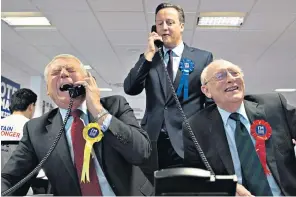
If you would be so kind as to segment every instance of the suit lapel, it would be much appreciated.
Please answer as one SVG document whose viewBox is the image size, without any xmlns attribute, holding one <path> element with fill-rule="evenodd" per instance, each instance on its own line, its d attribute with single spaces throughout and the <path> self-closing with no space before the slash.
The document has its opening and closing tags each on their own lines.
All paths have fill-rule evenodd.
<svg viewBox="0 0 296 197">
<path fill-rule="evenodd" d="M 167 98 L 166 83 L 167 78 L 164 67 L 164 63 L 160 57 L 159 53 L 158 52 L 156 56 L 155 54 L 155 60 L 152 61 L 155 61 L 157 65 L 156 66 L 156 71 L 157 71 L 161 86 L 162 92 L 164 96 L 164 98 Z M 162 49 L 161 52 L 162 54 Z"/>
<path fill-rule="evenodd" d="M 256 120 L 264 120 L 267 122 L 268 122 L 263 106 L 260 104 L 252 102 L 245 100 L 244 102 L 247 115 L 251 124 Z M 272 173 L 272 174 L 277 181 L 279 183 L 280 183 L 279 174 L 277 168 L 273 151 L 272 139 L 272 135 L 265 143 L 267 159 L 267 163 Z"/>
<path fill-rule="evenodd" d="M 214 140 L 216 143 L 216 149 L 226 169 L 229 174 L 235 174 L 234 168 L 230 151 L 226 136 L 224 127 L 222 119 L 217 108 L 215 108 L 212 112 L 209 118 L 211 119 L 211 122 L 214 123 L 210 125 L 210 134 L 213 138 L 213 142 Z"/>
<path fill-rule="evenodd" d="M 72 181 L 76 184 L 76 187 L 73 187 L 73 190 L 77 190 L 77 194 L 81 194 L 80 187 L 78 182 L 78 178 L 77 173 L 74 167 L 73 162 L 71 158 L 67 140 L 66 141 L 66 136 L 65 131 L 64 131 L 59 140 L 55 149 L 52 154 L 53 154 L 51 157 L 54 158 L 54 154 L 55 154 L 59 157 L 55 157 L 60 160 L 56 160 L 53 162 L 60 162 L 62 163 L 61 167 L 65 167 L 68 171 L 68 175 L 67 176 L 71 177 Z M 56 114 L 54 117 L 48 119 L 50 123 L 46 127 L 49 136 L 47 137 L 50 139 L 55 139 L 60 130 L 63 123 L 62 122 L 62 118 L 58 110 Z"/>
</svg>

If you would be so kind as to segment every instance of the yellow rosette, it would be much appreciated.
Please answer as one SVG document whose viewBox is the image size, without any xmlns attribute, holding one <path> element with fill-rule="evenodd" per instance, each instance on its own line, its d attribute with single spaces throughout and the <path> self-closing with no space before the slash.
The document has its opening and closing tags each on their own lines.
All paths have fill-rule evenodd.
<svg viewBox="0 0 296 197">
<path fill-rule="evenodd" d="M 90 158 L 91 154 L 92 147 L 95 142 L 100 142 L 103 136 L 103 132 L 102 132 L 98 123 L 89 123 L 83 130 L 83 136 L 86 141 L 85 147 L 84 150 L 84 155 L 82 172 L 81 177 L 81 182 L 85 183 L 85 178 L 87 182 L 90 182 L 89 173 Z"/>
</svg>

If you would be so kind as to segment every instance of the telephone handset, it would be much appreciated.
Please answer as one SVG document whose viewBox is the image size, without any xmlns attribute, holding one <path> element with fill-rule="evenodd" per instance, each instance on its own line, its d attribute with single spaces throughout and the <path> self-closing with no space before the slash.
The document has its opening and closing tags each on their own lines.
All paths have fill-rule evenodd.
<svg viewBox="0 0 296 197">
<path fill-rule="evenodd" d="M 66 84 L 62 86 L 61 86 L 60 90 L 63 91 L 68 91 L 71 98 L 75 98 L 81 95 L 83 95 L 87 92 L 85 92 L 85 87 L 83 85 L 73 86 L 73 84 Z"/>
<path fill-rule="evenodd" d="M 163 46 L 163 42 L 160 40 L 155 40 L 154 43 L 157 47 L 157 48 L 161 48 Z M 156 32 L 157 33 L 156 29 L 156 25 L 153 25 L 151 28 L 151 32 Z"/>
<path fill-rule="evenodd" d="M 161 50 L 162 45 L 163 47 L 163 42 L 159 40 L 155 40 L 154 43 L 159 50 L 158 49 L 158 53 L 161 59 L 166 75 L 167 80 L 169 83 L 170 88 L 173 94 L 174 99 L 177 105 L 176 105 L 179 110 L 179 111 L 181 114 L 186 127 L 187 132 L 188 131 L 191 138 L 194 143 L 195 147 L 201 158 L 204 164 L 208 171 L 210 171 L 211 175 L 215 175 L 215 174 L 208 161 L 194 134 L 189 123 L 185 114 L 180 103 L 174 87 L 168 72 L 166 68 L 166 66 L 164 62 L 164 58 L 162 53 Z M 156 25 L 153 25 L 151 29 L 151 32 L 156 32 Z"/>
</svg>

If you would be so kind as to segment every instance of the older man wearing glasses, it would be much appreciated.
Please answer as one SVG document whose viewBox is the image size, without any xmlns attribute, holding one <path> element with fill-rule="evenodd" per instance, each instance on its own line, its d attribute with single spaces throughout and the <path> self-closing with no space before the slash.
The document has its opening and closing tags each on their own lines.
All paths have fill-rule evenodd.
<svg viewBox="0 0 296 197">
<path fill-rule="evenodd" d="M 232 63 L 224 60 L 215 60 L 204 69 L 201 75 L 202 91 L 206 96 L 213 99 L 216 103 L 197 113 L 189 118 L 189 123 L 213 170 L 218 175 L 237 175 L 238 179 L 236 194 L 242 196 L 250 196 L 254 195 L 259 196 L 285 195 L 296 196 L 296 158 L 295 158 L 292 139 L 296 138 L 296 111 L 295 107 L 289 106 L 285 98 L 280 94 L 266 94 L 245 96 L 245 85 L 242 72 L 240 68 Z M 184 142 L 184 158 L 185 166 L 190 167 L 205 168 L 205 167 L 185 126 L 183 130 Z"/>
</svg>

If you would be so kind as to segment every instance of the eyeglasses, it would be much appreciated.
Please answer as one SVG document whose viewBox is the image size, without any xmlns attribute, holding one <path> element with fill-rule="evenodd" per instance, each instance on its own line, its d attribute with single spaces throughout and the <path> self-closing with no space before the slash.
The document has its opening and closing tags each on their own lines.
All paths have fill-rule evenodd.
<svg viewBox="0 0 296 197">
<path fill-rule="evenodd" d="M 227 78 L 228 74 L 229 73 L 232 77 L 236 78 L 242 75 L 242 73 L 238 71 L 230 70 L 224 70 L 219 72 L 218 72 L 212 77 L 207 81 L 206 81 L 204 85 L 207 85 L 211 80 L 220 81 L 225 80 Z"/>
</svg>

